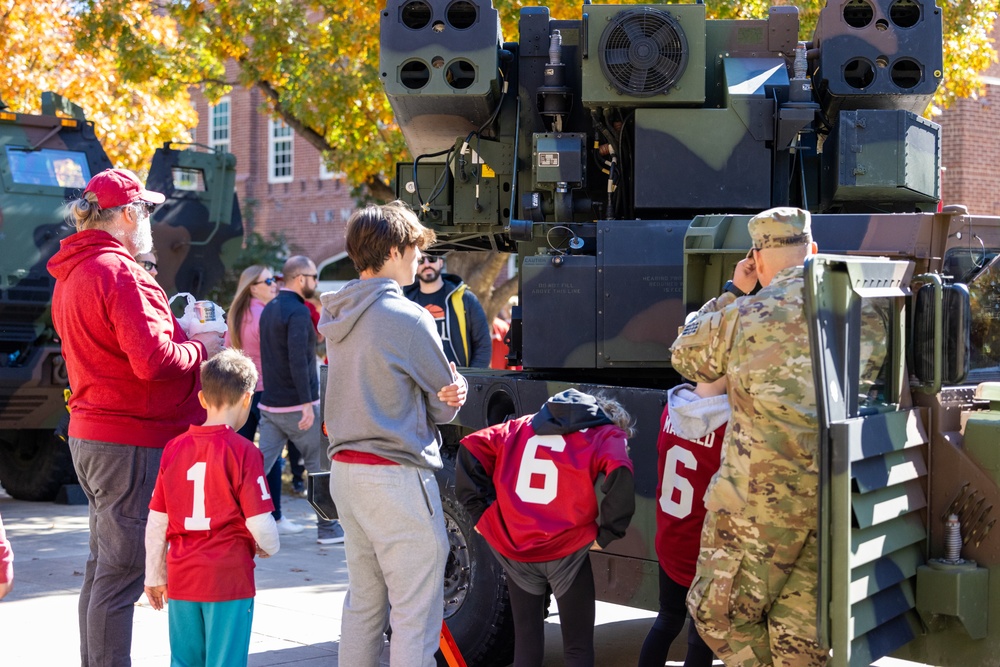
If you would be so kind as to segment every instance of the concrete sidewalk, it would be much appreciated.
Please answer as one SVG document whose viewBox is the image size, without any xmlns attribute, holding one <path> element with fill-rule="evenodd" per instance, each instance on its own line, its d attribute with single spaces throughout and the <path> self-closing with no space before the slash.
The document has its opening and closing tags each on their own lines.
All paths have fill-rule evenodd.
<svg viewBox="0 0 1000 667">
<path fill-rule="evenodd" d="M 59 667 L 79 664 L 77 600 L 88 549 L 89 532 L 86 507 L 16 501 L 0 494 L 0 512 L 15 554 L 15 588 L 0 604 L 0 663 L 5 667 Z M 282 549 L 274 558 L 257 560 L 257 591 L 249 665 L 256 667 L 279 665 L 315 667 L 336 665 L 341 613 L 348 580 L 343 546 L 321 547 L 315 543 L 314 514 L 305 499 L 284 497 L 282 503 L 285 516 L 310 527 L 301 534 L 282 536 Z M 598 602 L 596 635 L 597 664 L 614 667 L 636 664 L 638 653 L 654 613 Z M 143 596 L 135 607 L 132 663 L 138 667 L 159 667 L 169 665 L 167 613 L 154 611 Z M 546 667 L 562 665 L 558 614 L 553 611 L 546 623 Z M 682 636 L 675 646 L 672 665 L 683 664 Z M 388 648 L 381 663 L 388 665 Z"/>
</svg>

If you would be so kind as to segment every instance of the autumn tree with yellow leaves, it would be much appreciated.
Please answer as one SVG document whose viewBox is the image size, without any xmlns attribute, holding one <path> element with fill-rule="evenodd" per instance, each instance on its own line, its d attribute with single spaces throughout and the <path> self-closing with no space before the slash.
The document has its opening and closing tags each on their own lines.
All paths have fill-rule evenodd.
<svg viewBox="0 0 1000 667">
<path fill-rule="evenodd" d="M 391 195 L 387 178 L 395 161 L 406 158 L 406 149 L 383 94 L 378 72 L 380 4 L 339 0 L 90 0 L 83 3 L 66 0 L 0 0 L 0 49 L 7 77 L 1 96 L 8 106 L 21 112 L 37 109 L 41 91 L 53 90 L 82 105 L 94 123 L 114 163 L 142 171 L 155 149 L 165 141 L 184 138 L 197 121 L 188 94 L 190 86 L 202 86 L 210 99 L 218 98 L 234 86 L 257 87 L 264 95 L 271 110 L 329 158 L 354 184 L 365 184 L 381 199 Z M 979 94 L 984 90 L 978 75 L 998 57 L 990 36 L 997 14 L 994 0 L 946 0 L 942 5 L 945 29 L 945 83 L 934 102 L 943 109 L 955 98 Z M 749 0 L 738 3 L 709 2 L 709 16 L 724 18 L 764 17 L 771 2 Z M 528 3 L 512 0 L 496 0 L 505 34 L 514 37 L 520 8 Z M 805 0 L 797 3 L 802 13 L 803 35 L 810 35 L 823 0 Z M 582 3 L 555 0 L 545 3 L 555 18 L 579 17 Z M 225 63 L 231 59 L 238 64 L 238 78 L 226 79 Z"/>
<path fill-rule="evenodd" d="M 42 91 L 53 90 L 80 104 L 94 121 L 107 151 L 116 164 L 142 170 L 157 146 L 170 139 L 183 139 L 196 120 L 187 92 L 192 86 L 200 87 L 212 101 L 237 86 L 259 89 L 271 111 L 319 150 L 356 185 L 365 185 L 374 198 L 385 200 L 393 196 L 390 182 L 394 163 L 409 157 L 382 89 L 378 70 L 380 12 L 385 3 L 329 0 L 0 0 L 3 13 L 0 46 L 8 76 L 2 99 L 19 112 L 35 107 Z M 978 75 L 998 57 L 990 37 L 997 14 L 996 0 L 940 0 L 945 28 L 945 81 L 934 102 L 941 109 L 957 97 L 980 94 L 984 89 Z M 578 18 L 583 2 L 496 0 L 506 38 L 514 40 L 520 7 L 530 4 L 545 4 L 554 18 Z M 771 3 L 763 0 L 708 1 L 710 18 L 764 18 Z M 803 40 L 809 38 L 825 0 L 777 1 L 772 4 L 795 4 L 800 8 Z M 480 295 L 488 296 L 490 277 L 504 261 L 495 257 L 483 275 L 466 276 Z M 226 62 L 236 63 L 236 78 L 226 78 Z"/>
<path fill-rule="evenodd" d="M 42 91 L 54 91 L 79 104 L 95 124 L 97 133 L 114 164 L 138 171 L 146 171 L 154 150 L 167 141 L 187 138 L 189 129 L 197 123 L 197 115 L 192 106 L 187 85 L 168 76 L 132 77 L 120 68 L 118 51 L 98 43 L 81 49 L 73 45 L 86 28 L 74 10 L 78 4 L 64 0 L 0 0 L 0 59 L 3 63 L 5 80 L 0 91 L 0 98 L 12 111 L 38 113 Z M 173 20 L 165 16 L 152 16 L 144 29 L 166 44 L 177 43 L 178 35 Z"/>
</svg>

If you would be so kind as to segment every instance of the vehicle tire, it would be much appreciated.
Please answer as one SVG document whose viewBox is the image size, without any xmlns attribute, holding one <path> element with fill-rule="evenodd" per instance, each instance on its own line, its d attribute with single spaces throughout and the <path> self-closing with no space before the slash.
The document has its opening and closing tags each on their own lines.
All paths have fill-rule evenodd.
<svg viewBox="0 0 1000 667">
<path fill-rule="evenodd" d="M 54 498 L 62 485 L 76 482 L 76 475 L 67 443 L 58 437 L 50 430 L 22 430 L 18 431 L 0 431 L 0 482 L 8 494 L 17 499 L 36 501 L 49 501 Z"/>
<path fill-rule="evenodd" d="M 444 587 L 445 621 L 469 667 L 498 667 L 510 664 L 513 658 L 514 640 L 514 628 L 508 596 L 505 572 L 493 555 L 482 536 L 474 531 L 470 515 L 458 501 L 455 495 L 455 463 L 453 458 L 444 458 L 444 469 L 437 474 L 450 550 L 446 567 Z"/>
</svg>

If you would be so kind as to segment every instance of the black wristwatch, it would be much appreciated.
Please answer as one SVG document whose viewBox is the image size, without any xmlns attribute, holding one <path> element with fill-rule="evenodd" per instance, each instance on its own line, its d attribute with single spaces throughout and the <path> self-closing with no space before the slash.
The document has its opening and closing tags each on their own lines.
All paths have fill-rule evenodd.
<svg viewBox="0 0 1000 667">
<path fill-rule="evenodd" d="M 741 297 L 746 296 L 747 293 L 738 288 L 732 280 L 728 280 L 725 284 L 723 288 L 723 292 L 728 292 L 733 294 L 737 297 Z"/>
</svg>

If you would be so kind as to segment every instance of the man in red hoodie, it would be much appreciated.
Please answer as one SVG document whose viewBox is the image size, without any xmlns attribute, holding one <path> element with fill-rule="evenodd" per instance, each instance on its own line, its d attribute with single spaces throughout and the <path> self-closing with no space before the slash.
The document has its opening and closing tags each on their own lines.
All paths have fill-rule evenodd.
<svg viewBox="0 0 1000 667">
<path fill-rule="evenodd" d="M 222 348 L 222 336 L 214 333 L 197 334 L 189 341 L 170 311 L 164 291 L 132 257 L 152 250 L 150 215 L 154 205 L 164 202 L 164 195 L 146 190 L 132 172 L 110 168 L 91 178 L 81 198 L 69 203 L 71 221 L 78 231 L 61 242 L 61 248 L 47 264 L 56 281 L 52 306 L 53 323 L 60 337 L 71 388 L 69 444 L 78 478 L 89 502 L 90 548 L 79 604 L 81 656 L 83 667 L 130 666 L 133 605 L 143 592 L 145 522 L 163 447 L 168 441 L 206 418 L 197 398 L 199 364 Z"/>
</svg>

